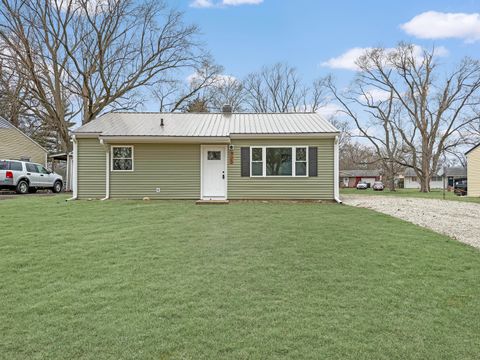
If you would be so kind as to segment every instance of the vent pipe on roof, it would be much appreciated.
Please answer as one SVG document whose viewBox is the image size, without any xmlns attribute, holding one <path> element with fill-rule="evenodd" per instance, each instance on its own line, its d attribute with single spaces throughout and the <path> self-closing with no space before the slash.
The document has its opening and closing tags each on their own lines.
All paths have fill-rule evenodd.
<svg viewBox="0 0 480 360">
<path fill-rule="evenodd" d="M 164 120 L 165 119 L 161 118 L 160 125 L 162 127 L 164 127 Z"/>
<path fill-rule="evenodd" d="M 227 114 L 232 114 L 233 109 L 232 105 L 228 104 L 224 104 L 226 105 L 223 105 L 222 109 L 222 113 Z"/>
</svg>

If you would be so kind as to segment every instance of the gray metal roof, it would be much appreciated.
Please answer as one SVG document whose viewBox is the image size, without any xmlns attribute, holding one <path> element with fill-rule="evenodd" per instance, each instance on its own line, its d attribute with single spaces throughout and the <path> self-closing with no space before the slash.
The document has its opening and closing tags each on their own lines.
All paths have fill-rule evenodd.
<svg viewBox="0 0 480 360">
<path fill-rule="evenodd" d="M 376 169 L 371 170 L 365 169 L 355 169 L 353 170 L 341 170 L 340 173 L 340 177 L 376 177 L 381 175 L 381 174 L 380 170 Z"/>
<path fill-rule="evenodd" d="M 220 113 L 132 113 L 112 113 L 102 116 L 75 130 L 74 134 L 91 133 L 98 133 L 104 136 L 154 136 L 177 137 L 227 137 L 233 134 L 296 134 L 339 133 L 337 129 L 320 115 L 315 113 L 273 113 L 269 114 L 243 113 L 224 114 Z M 164 126 L 159 126 L 163 118 Z"/>
</svg>

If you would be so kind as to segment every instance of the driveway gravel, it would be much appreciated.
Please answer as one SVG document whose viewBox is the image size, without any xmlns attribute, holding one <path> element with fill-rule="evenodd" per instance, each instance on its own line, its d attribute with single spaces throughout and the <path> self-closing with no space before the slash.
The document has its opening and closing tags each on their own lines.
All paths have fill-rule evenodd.
<svg viewBox="0 0 480 360">
<path fill-rule="evenodd" d="M 350 196 L 342 196 L 342 201 L 348 205 L 372 209 L 410 222 L 433 230 L 451 237 L 459 241 L 475 247 L 480 248 L 480 204 L 452 201 L 445 201 L 434 199 L 407 198 L 388 196 L 369 196 L 354 195 Z"/>
</svg>

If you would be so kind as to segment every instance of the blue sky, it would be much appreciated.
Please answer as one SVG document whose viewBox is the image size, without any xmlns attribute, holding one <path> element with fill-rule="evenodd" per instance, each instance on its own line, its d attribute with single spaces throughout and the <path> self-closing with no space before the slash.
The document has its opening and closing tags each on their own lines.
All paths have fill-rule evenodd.
<svg viewBox="0 0 480 360">
<path fill-rule="evenodd" d="M 333 58 L 329 65 L 339 63 L 334 60 L 351 49 L 378 46 L 392 47 L 401 40 L 424 46 L 436 46 L 444 52 L 441 61 L 447 67 L 453 65 L 466 55 L 477 57 L 480 53 L 480 1 L 468 0 L 381 1 L 377 0 L 349 1 L 291 0 L 182 0 L 169 3 L 185 12 L 186 22 L 199 24 L 202 34 L 202 39 L 218 63 L 225 67 L 225 73 L 240 78 L 264 65 L 282 61 L 296 67 L 306 82 L 333 72 L 340 82 L 349 82 L 355 72 L 347 69 L 332 68 L 323 63 Z M 412 21 L 407 29 L 400 26 Z"/>
</svg>

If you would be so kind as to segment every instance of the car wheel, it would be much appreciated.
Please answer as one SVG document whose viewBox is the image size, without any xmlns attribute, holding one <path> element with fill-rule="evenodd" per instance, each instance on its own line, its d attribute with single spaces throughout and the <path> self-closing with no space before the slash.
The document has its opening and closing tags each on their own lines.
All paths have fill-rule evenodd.
<svg viewBox="0 0 480 360">
<path fill-rule="evenodd" d="M 60 181 L 56 181 L 53 186 L 52 191 L 55 193 L 60 193 L 62 190 L 62 182 Z"/>
<path fill-rule="evenodd" d="M 27 181 L 23 180 L 21 180 L 17 185 L 16 189 L 16 193 L 19 194 L 27 194 L 29 191 L 29 186 Z"/>
</svg>

